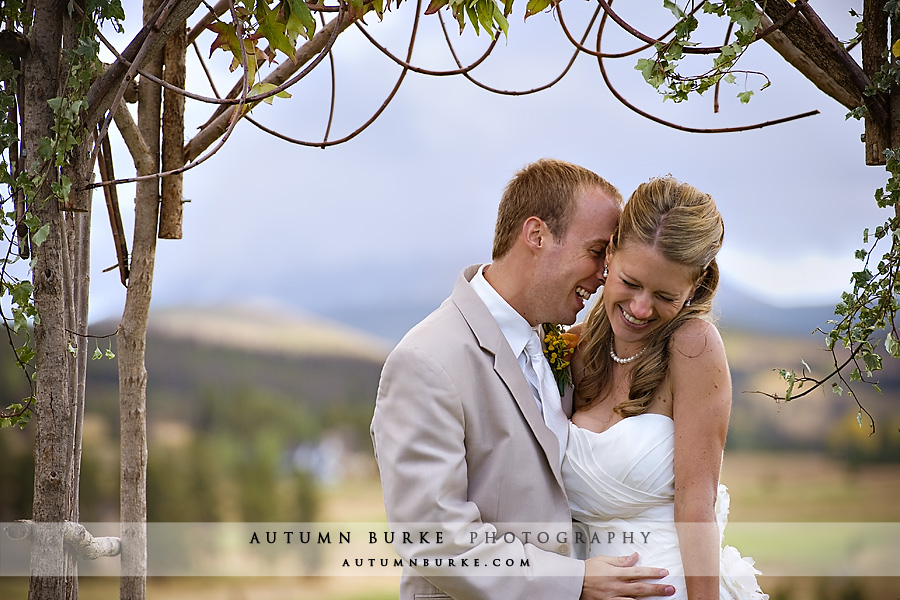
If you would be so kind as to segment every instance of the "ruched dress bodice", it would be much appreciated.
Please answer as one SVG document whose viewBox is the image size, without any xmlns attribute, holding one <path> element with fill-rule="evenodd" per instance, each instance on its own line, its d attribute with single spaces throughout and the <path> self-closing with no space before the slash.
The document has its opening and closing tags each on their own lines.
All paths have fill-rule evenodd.
<svg viewBox="0 0 900 600">
<path fill-rule="evenodd" d="M 676 586 L 676 599 L 688 600 L 674 517 L 674 423 L 667 415 L 645 413 L 621 420 L 599 434 L 570 423 L 569 436 L 562 472 L 572 514 L 577 526 L 576 543 L 583 558 L 598 555 L 618 556 L 637 552 L 640 557 L 638 564 L 669 569 L 670 575 L 662 581 Z M 721 552 L 720 569 L 720 598 L 724 600 L 762 600 L 769 597 L 759 590 L 753 560 L 741 557 L 734 547 L 724 546 Z M 729 498 L 725 486 L 719 485 L 716 510 L 721 542 L 727 516 Z"/>
</svg>

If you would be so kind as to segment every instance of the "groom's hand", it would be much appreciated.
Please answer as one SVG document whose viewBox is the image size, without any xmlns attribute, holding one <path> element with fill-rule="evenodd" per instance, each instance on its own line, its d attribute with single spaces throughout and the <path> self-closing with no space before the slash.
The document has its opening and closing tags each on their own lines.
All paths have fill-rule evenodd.
<svg viewBox="0 0 900 600">
<path fill-rule="evenodd" d="M 635 553 L 629 556 L 611 557 L 607 556 L 596 556 L 585 561 L 585 573 L 581 596 L 581 600 L 610 600 L 654 596 L 669 596 L 675 593 L 674 586 L 644 581 L 658 579 L 669 574 L 667 570 L 653 567 L 634 567 L 638 557 Z"/>
</svg>

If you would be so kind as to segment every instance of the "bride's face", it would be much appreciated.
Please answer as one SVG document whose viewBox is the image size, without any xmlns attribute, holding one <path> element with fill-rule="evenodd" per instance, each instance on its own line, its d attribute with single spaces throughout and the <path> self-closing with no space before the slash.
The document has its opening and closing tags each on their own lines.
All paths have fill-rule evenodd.
<svg viewBox="0 0 900 600">
<path fill-rule="evenodd" d="M 615 336 L 616 352 L 619 356 L 631 356 L 642 348 L 644 341 L 649 335 L 675 318 L 695 289 L 693 271 L 690 267 L 670 261 L 651 245 L 639 243 L 626 243 L 613 252 L 608 253 L 608 275 L 603 294 L 603 302 Z"/>
</svg>

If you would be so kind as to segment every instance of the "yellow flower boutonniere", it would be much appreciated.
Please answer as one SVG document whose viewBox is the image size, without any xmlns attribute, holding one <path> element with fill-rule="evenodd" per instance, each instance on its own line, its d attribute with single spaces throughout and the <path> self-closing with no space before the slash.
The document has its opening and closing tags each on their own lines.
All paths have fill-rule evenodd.
<svg viewBox="0 0 900 600">
<path fill-rule="evenodd" d="M 545 349 L 544 353 L 550 365 L 559 388 L 560 396 L 564 394 L 565 387 L 571 384 L 570 361 L 579 340 L 579 335 L 565 331 L 560 324 L 543 323 Z"/>
</svg>

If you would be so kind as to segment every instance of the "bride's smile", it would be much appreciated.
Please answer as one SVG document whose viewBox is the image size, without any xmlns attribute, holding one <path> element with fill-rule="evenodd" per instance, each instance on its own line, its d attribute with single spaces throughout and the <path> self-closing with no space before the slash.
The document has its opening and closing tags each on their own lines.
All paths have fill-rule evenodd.
<svg viewBox="0 0 900 600">
<path fill-rule="evenodd" d="M 673 319 L 692 295 L 695 284 L 695 274 L 690 267 L 673 262 L 665 257 L 654 247 L 648 244 L 631 242 L 608 254 L 608 279 L 602 295 L 616 341 L 616 351 L 621 356 L 628 356 L 639 350 L 648 335 Z"/>
</svg>

